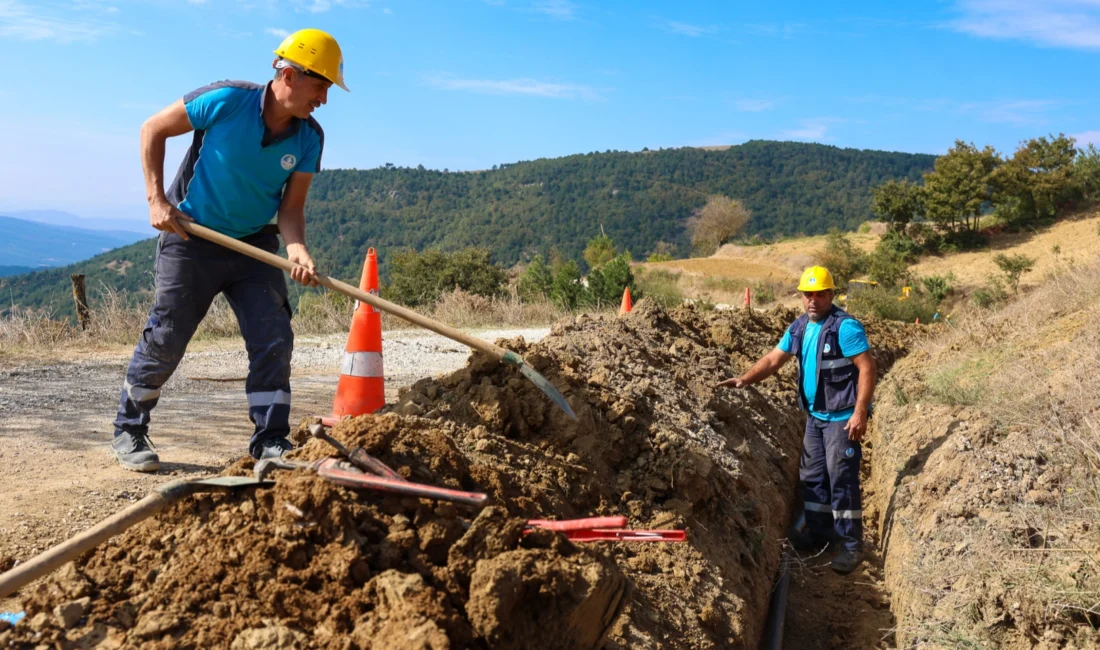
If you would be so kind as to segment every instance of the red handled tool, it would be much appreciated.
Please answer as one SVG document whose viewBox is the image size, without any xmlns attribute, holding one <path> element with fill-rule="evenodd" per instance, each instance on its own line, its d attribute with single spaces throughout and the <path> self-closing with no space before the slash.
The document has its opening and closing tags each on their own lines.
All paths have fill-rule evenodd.
<svg viewBox="0 0 1100 650">
<path fill-rule="evenodd" d="M 539 528 L 562 532 L 569 540 L 577 542 L 604 541 L 635 541 L 680 542 L 686 541 L 686 530 L 645 530 L 623 529 L 628 519 L 624 516 L 609 516 L 567 520 L 528 520 L 527 531 Z"/>
</svg>

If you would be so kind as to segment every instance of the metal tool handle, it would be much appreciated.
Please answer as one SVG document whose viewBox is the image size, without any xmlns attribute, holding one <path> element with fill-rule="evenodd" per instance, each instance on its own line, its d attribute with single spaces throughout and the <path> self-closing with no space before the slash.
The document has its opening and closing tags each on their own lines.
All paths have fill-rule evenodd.
<svg viewBox="0 0 1100 650">
<path fill-rule="evenodd" d="M 621 528 L 626 525 L 628 519 L 624 516 L 607 516 L 568 520 L 528 520 L 527 525 L 531 527 L 535 527 L 558 531 L 570 531 L 603 528 Z"/>
<path fill-rule="evenodd" d="M 315 423 L 309 426 L 308 431 L 313 437 L 323 440 L 335 449 L 355 466 L 365 472 L 398 481 L 405 481 L 404 477 L 381 461 L 373 457 L 362 448 L 358 446 L 354 451 L 350 450 L 342 443 L 334 438 L 325 431 L 323 425 Z"/>
<path fill-rule="evenodd" d="M 475 506 L 483 506 L 489 496 L 485 494 L 455 490 L 402 480 L 398 481 L 349 471 L 340 468 L 338 459 L 330 459 L 321 463 L 317 470 L 318 475 L 339 485 L 361 489 L 371 489 L 410 496 L 441 500 Z"/>
</svg>

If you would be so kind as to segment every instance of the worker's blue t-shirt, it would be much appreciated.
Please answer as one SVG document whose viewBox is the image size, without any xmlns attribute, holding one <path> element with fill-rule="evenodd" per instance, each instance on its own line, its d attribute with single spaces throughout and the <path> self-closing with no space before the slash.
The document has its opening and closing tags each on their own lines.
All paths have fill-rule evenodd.
<svg viewBox="0 0 1100 650">
<path fill-rule="evenodd" d="M 287 130 L 274 137 L 263 122 L 263 108 L 268 86 L 249 82 L 225 81 L 204 87 L 185 95 L 183 102 L 191 125 L 195 130 L 193 141 L 167 194 L 168 200 L 200 224 L 232 237 L 241 238 L 257 232 L 277 214 L 286 183 L 294 172 L 315 173 L 319 171 L 324 137 L 319 124 L 311 117 L 305 120 L 294 118 Z"/>
<path fill-rule="evenodd" d="M 817 391 L 817 354 L 819 333 L 821 328 L 820 324 L 811 320 L 807 322 L 802 342 L 803 376 L 803 393 L 808 403 L 812 405 Z M 846 318 L 841 322 L 838 334 L 840 350 L 845 357 L 850 358 L 869 350 L 869 343 L 863 325 L 854 318 Z M 836 421 L 849 419 L 854 411 L 854 407 L 840 411 L 830 412 L 809 411 L 813 417 L 826 421 Z M 789 327 L 778 345 L 779 349 L 788 354 L 796 354 Z"/>
</svg>

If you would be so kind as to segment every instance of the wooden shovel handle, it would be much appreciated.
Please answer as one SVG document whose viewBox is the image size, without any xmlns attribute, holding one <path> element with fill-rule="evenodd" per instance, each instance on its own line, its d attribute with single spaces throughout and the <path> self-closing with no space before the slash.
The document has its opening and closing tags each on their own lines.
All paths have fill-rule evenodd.
<svg viewBox="0 0 1100 650">
<path fill-rule="evenodd" d="M 31 582 L 49 573 L 114 536 L 161 511 L 176 497 L 176 490 L 167 489 L 155 491 L 124 510 L 100 522 L 91 528 L 21 564 L 0 576 L 0 599 L 6 598 Z M 171 488 L 174 484 L 168 484 L 167 488 Z"/>
<path fill-rule="evenodd" d="M 515 354 L 484 340 L 438 322 L 406 308 L 367 293 L 355 287 L 320 273 L 316 273 L 315 277 L 320 284 L 328 288 L 365 303 L 424 328 L 461 343 L 469 347 L 489 354 L 498 360 L 511 361 L 508 357 L 518 358 Z M 189 233 L 221 245 L 240 253 L 269 264 L 288 272 L 299 266 L 279 256 L 192 222 L 181 220 L 180 225 Z"/>
</svg>

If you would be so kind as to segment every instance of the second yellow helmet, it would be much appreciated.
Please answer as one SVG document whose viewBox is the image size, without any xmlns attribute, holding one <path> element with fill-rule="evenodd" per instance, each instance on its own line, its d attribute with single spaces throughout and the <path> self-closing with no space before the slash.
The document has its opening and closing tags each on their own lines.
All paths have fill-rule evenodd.
<svg viewBox="0 0 1100 650">
<path fill-rule="evenodd" d="M 819 291 L 835 289 L 833 278 L 830 272 L 825 267 L 819 266 L 813 266 L 806 269 L 802 275 L 797 291 Z"/>
<path fill-rule="evenodd" d="M 323 77 L 346 91 L 350 90 L 344 85 L 342 51 L 336 40 L 329 34 L 321 30 L 306 28 L 298 31 L 288 36 L 273 53 L 299 66 L 310 72 Z"/>
</svg>

